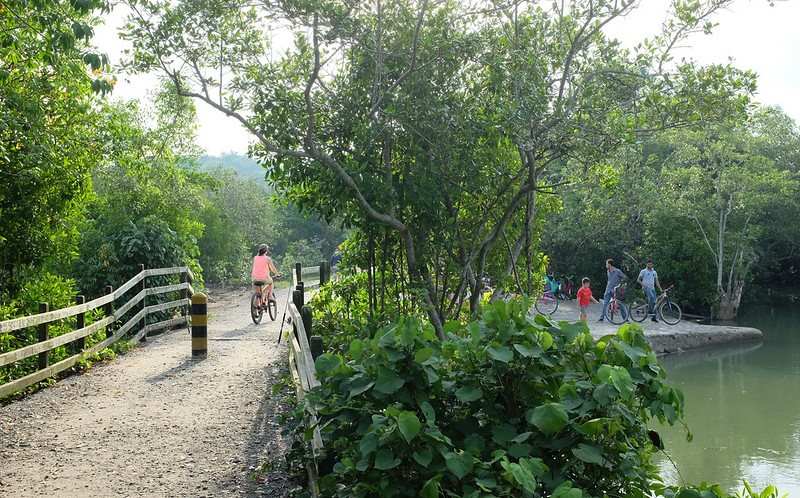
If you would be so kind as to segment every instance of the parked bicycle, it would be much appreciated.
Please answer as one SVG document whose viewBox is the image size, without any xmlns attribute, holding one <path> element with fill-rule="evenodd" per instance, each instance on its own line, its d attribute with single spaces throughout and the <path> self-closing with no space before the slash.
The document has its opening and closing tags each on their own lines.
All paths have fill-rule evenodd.
<svg viewBox="0 0 800 498">
<path fill-rule="evenodd" d="M 569 300 L 574 298 L 576 290 L 575 291 L 574 276 L 564 276 L 559 282 L 559 293 L 558 297 L 562 300 Z"/>
<path fill-rule="evenodd" d="M 558 308 L 558 297 L 550 290 L 545 290 L 535 303 L 535 308 L 538 313 L 546 315 L 552 315 Z"/>
<path fill-rule="evenodd" d="M 682 315 L 681 308 L 669 298 L 669 291 L 673 289 L 674 285 L 663 290 L 662 294 L 658 297 L 652 311 L 656 317 L 660 316 L 661 320 L 668 325 L 675 325 L 680 322 Z M 637 322 L 643 322 L 647 317 L 651 315 L 649 303 L 641 299 L 636 299 L 631 305 L 631 318 Z"/>
<path fill-rule="evenodd" d="M 270 292 L 269 296 L 265 298 L 264 295 L 264 288 L 267 285 L 256 285 L 255 290 L 251 298 L 251 317 L 254 324 L 259 325 L 263 317 L 264 311 L 267 311 L 272 321 L 275 321 L 277 314 L 277 304 L 275 299 L 274 292 Z M 282 275 L 276 275 L 274 280 L 278 280 Z"/>
<path fill-rule="evenodd" d="M 628 308 L 622 300 L 624 297 L 625 287 L 621 284 L 614 287 L 612 291 L 612 296 L 609 302 L 608 308 L 606 312 L 606 316 L 611 324 L 620 325 L 627 321 L 629 315 Z"/>
</svg>

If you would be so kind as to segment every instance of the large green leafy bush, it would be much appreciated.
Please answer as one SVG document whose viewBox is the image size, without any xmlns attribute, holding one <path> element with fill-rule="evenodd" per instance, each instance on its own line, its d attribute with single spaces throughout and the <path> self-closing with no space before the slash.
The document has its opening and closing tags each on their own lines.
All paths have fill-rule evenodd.
<svg viewBox="0 0 800 498">
<path fill-rule="evenodd" d="M 322 385 L 307 398 L 318 410 L 327 456 L 321 470 L 320 487 L 324 496 L 628 496 L 648 496 L 658 472 L 651 462 L 656 435 L 647 429 L 652 419 L 675 424 L 684 412 L 682 394 L 664 383 L 665 374 L 637 326 L 625 326 L 616 334 L 594 342 L 585 324 L 552 323 L 540 317 L 533 321 L 526 314 L 527 306 L 522 302 L 497 302 L 486 309 L 481 319 L 466 326 L 454 323 L 448 325 L 449 341 L 439 342 L 432 328 L 410 318 L 380 329 L 373 337 L 353 340 L 346 354 L 325 354 L 317 359 L 316 366 Z"/>
</svg>

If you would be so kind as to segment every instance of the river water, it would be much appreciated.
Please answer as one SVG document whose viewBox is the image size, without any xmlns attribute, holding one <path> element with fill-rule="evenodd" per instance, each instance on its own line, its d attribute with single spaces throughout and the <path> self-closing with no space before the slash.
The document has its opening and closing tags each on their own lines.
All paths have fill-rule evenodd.
<svg viewBox="0 0 800 498">
<path fill-rule="evenodd" d="M 660 458 L 660 467 L 668 482 L 678 484 L 682 477 L 688 483 L 717 482 L 728 490 L 741 489 L 742 479 L 760 487 L 774 483 L 781 492 L 800 497 L 800 305 L 775 307 L 750 307 L 741 313 L 738 324 L 756 327 L 764 332 L 764 342 L 747 344 L 669 356 L 662 359 L 670 382 L 683 390 L 686 398 L 686 421 L 695 438 L 687 443 L 684 430 L 677 428 L 660 428 L 669 454 L 677 468 L 665 458 Z"/>
</svg>

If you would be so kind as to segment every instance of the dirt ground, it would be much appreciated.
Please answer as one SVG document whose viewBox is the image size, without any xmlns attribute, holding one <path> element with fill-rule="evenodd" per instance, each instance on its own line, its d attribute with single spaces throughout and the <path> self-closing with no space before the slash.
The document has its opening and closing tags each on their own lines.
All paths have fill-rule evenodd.
<svg viewBox="0 0 800 498">
<path fill-rule="evenodd" d="M 189 333 L 184 329 L 149 338 L 147 343 L 108 363 L 93 368 L 0 409 L 0 497 L 9 497 L 208 496 L 285 496 L 290 484 L 286 475 L 276 472 L 258 476 L 255 470 L 265 465 L 272 468 L 282 460 L 287 443 L 281 435 L 277 415 L 286 410 L 284 400 L 273 396 L 271 387 L 286 371 L 286 348 L 275 344 L 287 290 L 278 291 L 279 317 L 272 323 L 267 315 L 258 327 L 250 321 L 248 289 L 210 291 L 208 357 L 203 360 L 192 359 Z"/>
</svg>

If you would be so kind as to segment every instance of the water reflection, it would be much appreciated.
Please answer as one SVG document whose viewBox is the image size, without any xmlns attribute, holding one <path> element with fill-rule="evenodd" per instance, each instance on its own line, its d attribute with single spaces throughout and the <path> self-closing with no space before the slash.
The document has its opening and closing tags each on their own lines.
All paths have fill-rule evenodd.
<svg viewBox="0 0 800 498">
<path fill-rule="evenodd" d="M 671 382 L 681 388 L 686 395 L 688 424 L 694 435 L 694 442 L 686 442 L 683 431 L 676 428 L 661 428 L 663 437 L 682 477 L 688 482 L 713 481 L 731 489 L 740 488 L 742 478 L 760 486 L 771 483 L 793 496 L 800 496 L 800 324 L 800 309 L 794 308 L 753 308 L 744 313 L 739 323 L 760 328 L 765 334 L 763 344 L 751 344 L 667 357 L 662 360 Z M 664 475 L 672 482 L 679 482 L 679 476 L 672 464 L 665 460 L 661 464 Z"/>
</svg>

